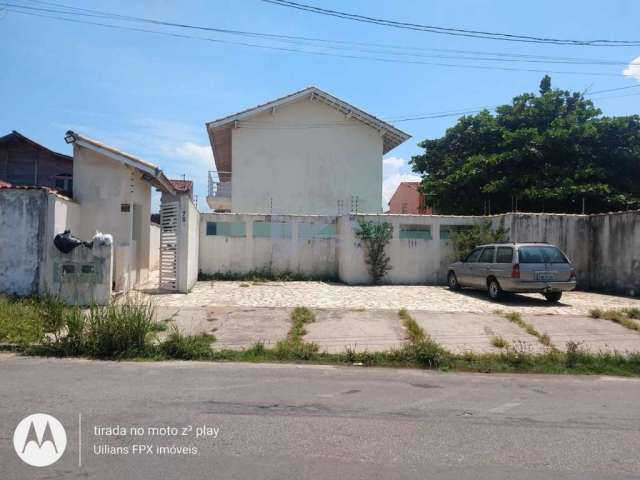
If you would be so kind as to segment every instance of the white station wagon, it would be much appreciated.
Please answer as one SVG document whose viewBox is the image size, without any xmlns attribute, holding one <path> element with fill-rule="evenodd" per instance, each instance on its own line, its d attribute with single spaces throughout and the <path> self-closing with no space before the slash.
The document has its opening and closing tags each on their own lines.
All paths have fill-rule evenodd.
<svg viewBox="0 0 640 480">
<path fill-rule="evenodd" d="M 550 302 L 559 302 L 563 291 L 573 290 L 576 286 L 576 272 L 566 255 L 555 245 L 544 243 L 497 243 L 478 246 L 462 260 L 449 265 L 447 278 L 449 289 L 454 290 L 464 287 L 487 290 L 492 300 L 499 300 L 504 292 L 525 293 L 541 293 Z"/>
</svg>

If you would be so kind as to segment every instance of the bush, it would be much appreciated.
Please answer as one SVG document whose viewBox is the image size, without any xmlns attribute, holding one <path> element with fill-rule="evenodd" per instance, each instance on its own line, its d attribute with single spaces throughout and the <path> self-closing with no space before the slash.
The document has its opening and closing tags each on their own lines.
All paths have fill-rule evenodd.
<svg viewBox="0 0 640 480">
<path fill-rule="evenodd" d="M 390 223 L 386 222 L 377 223 L 360 221 L 359 224 L 360 229 L 355 234 L 364 244 L 366 255 L 365 261 L 374 284 L 379 284 L 387 273 L 391 268 L 390 259 L 385 252 L 386 245 L 390 242 L 393 232 L 393 227 Z"/>
<path fill-rule="evenodd" d="M 177 327 L 172 326 L 171 330 L 167 337 L 159 346 L 159 351 L 171 359 L 192 360 L 199 360 L 211 358 L 212 356 L 211 344 L 216 338 L 212 335 L 207 334 L 193 335 L 184 335 Z"/>
<path fill-rule="evenodd" d="M 501 227 L 494 231 L 488 221 L 483 223 L 474 225 L 470 228 L 454 232 L 451 237 L 456 259 L 461 260 L 465 258 L 475 247 L 479 245 L 507 240 L 508 230 Z"/>
</svg>

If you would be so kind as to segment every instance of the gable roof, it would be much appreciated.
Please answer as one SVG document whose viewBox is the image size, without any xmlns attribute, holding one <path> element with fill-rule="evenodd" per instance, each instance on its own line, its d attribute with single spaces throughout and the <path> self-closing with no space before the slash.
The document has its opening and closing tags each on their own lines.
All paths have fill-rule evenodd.
<svg viewBox="0 0 640 480">
<path fill-rule="evenodd" d="M 212 135 L 213 130 L 250 117 L 273 108 L 307 98 L 313 99 L 330 106 L 344 114 L 354 118 L 371 127 L 381 132 L 383 136 L 383 153 L 386 153 L 410 138 L 410 135 L 400 130 L 388 123 L 348 103 L 333 96 L 314 86 L 310 86 L 304 89 L 263 104 L 253 107 L 231 115 L 206 123 L 212 147 L 214 143 Z"/>
<path fill-rule="evenodd" d="M 390 206 L 395 197 L 399 192 L 402 188 L 408 188 L 417 192 L 420 193 L 419 188 L 421 184 L 421 182 L 417 182 L 403 181 L 404 182 L 400 182 L 398 186 L 390 198 L 388 203 L 386 204 Z"/>
<path fill-rule="evenodd" d="M 24 142 L 29 144 L 35 148 L 41 150 L 45 151 L 63 160 L 66 160 L 72 163 L 73 159 L 71 156 L 59 153 L 52 150 L 46 147 L 23 135 L 16 130 L 12 130 L 9 134 L 0 137 L 0 142 L 7 141 L 12 139 L 16 139 Z"/>
<path fill-rule="evenodd" d="M 177 192 L 187 192 L 192 190 L 193 188 L 193 182 L 190 180 L 169 179 L 169 181 Z"/>
<path fill-rule="evenodd" d="M 172 195 L 175 195 L 175 189 L 169 180 L 158 166 L 95 140 L 94 140 L 70 130 L 65 133 L 65 140 L 69 143 L 73 143 L 101 154 L 119 162 L 137 169 L 146 177 L 144 178 L 157 188 Z"/>
</svg>

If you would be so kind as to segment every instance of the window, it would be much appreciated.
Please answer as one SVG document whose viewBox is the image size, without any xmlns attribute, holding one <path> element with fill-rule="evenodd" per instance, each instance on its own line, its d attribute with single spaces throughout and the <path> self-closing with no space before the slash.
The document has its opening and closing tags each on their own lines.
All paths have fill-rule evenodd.
<svg viewBox="0 0 640 480">
<path fill-rule="evenodd" d="M 237 237 L 242 238 L 246 237 L 246 226 L 244 222 L 207 222 L 206 227 L 206 236 L 216 236 Z"/>
<path fill-rule="evenodd" d="M 408 210 L 408 205 L 405 201 L 405 203 L 402 203 L 401 209 L 401 213 L 404 214 L 406 214 Z"/>
<path fill-rule="evenodd" d="M 509 247 L 498 247 L 496 255 L 496 263 L 512 263 L 513 257 L 513 248 Z"/>
<path fill-rule="evenodd" d="M 63 192 L 71 193 L 73 185 L 72 175 L 67 173 L 63 173 L 55 176 L 55 188 Z"/>
<path fill-rule="evenodd" d="M 495 248 L 493 247 L 488 247 L 483 250 L 479 260 L 480 263 L 492 263 L 493 261 L 494 254 Z"/>
<path fill-rule="evenodd" d="M 520 247 L 518 251 L 520 263 L 531 264 L 554 263 L 568 263 L 567 259 L 561 251 L 557 247 L 549 246 L 526 246 L 524 247 Z"/>
<path fill-rule="evenodd" d="M 253 238 L 291 238 L 291 225 L 285 222 L 254 221 L 253 226 Z"/>
<path fill-rule="evenodd" d="M 474 250 L 466 257 L 465 262 L 472 263 L 473 263 L 477 262 L 479 258 L 482 251 L 481 247 L 476 249 Z"/>
<path fill-rule="evenodd" d="M 402 239 L 414 239 L 431 240 L 431 225 L 400 225 L 399 238 Z"/>
<path fill-rule="evenodd" d="M 298 237 L 302 239 L 321 238 L 333 238 L 337 235 L 336 224 L 311 223 L 307 222 L 302 222 L 298 224 Z"/>
</svg>

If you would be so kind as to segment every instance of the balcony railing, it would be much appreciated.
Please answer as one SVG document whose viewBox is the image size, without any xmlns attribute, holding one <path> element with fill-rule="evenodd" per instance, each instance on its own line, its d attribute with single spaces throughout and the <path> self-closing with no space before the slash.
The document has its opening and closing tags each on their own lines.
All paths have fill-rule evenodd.
<svg viewBox="0 0 640 480">
<path fill-rule="evenodd" d="M 232 192 L 231 172 L 208 171 L 208 196 L 222 198 L 231 198 Z"/>
<path fill-rule="evenodd" d="M 231 172 L 208 171 L 208 191 L 207 202 L 209 207 L 217 211 L 228 211 L 231 207 L 232 189 Z"/>
</svg>

